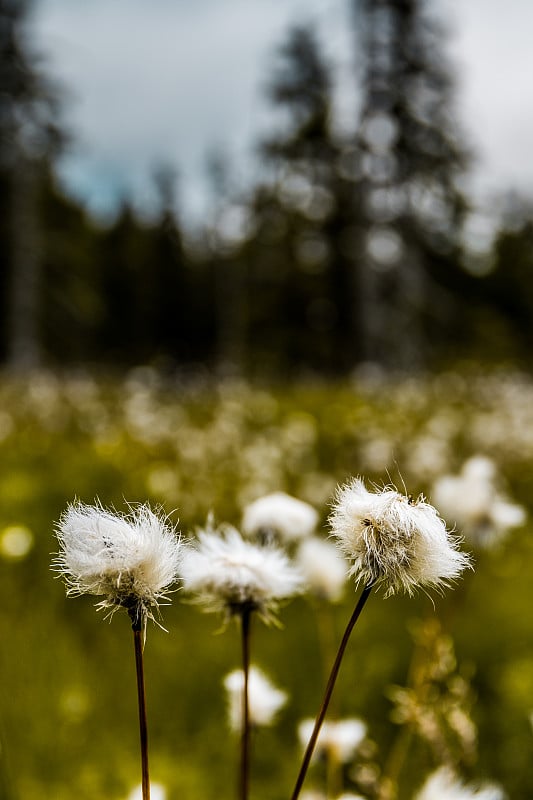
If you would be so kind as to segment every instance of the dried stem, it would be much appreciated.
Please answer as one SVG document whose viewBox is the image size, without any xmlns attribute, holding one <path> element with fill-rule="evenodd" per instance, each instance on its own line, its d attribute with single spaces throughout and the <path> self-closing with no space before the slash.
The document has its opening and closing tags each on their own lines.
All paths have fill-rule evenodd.
<svg viewBox="0 0 533 800">
<path fill-rule="evenodd" d="M 140 745 L 141 753 L 142 789 L 142 800 L 150 800 L 150 788 L 148 758 L 148 745 L 146 703 L 143 656 L 144 636 L 142 620 L 138 615 L 130 614 L 132 621 L 132 627 L 134 638 L 134 644 L 136 668 L 138 704 L 139 712 Z"/>
<path fill-rule="evenodd" d="M 250 731 L 249 708 L 249 693 L 248 689 L 249 677 L 250 653 L 250 622 L 252 610 L 248 607 L 244 606 L 241 612 L 242 659 L 243 679 L 243 696 L 242 709 L 241 742 L 240 785 L 240 800 L 247 800 L 248 796 L 249 782 Z"/>
<path fill-rule="evenodd" d="M 377 800 L 396 800 L 398 793 L 398 783 L 401 771 L 407 756 L 413 736 L 413 728 L 411 723 L 406 723 L 400 731 L 394 742 L 388 757 L 380 780 L 380 784 L 377 796 Z"/>
<path fill-rule="evenodd" d="M 399 792 L 399 779 L 410 749 L 416 731 L 413 721 L 409 720 L 403 724 L 394 740 L 384 765 L 381 777 L 377 800 L 396 800 Z M 422 704 L 426 702 L 430 686 L 428 679 L 434 656 L 433 654 L 436 640 L 434 633 L 428 642 L 427 635 L 423 641 L 417 636 L 410 661 L 406 682 L 406 687 L 413 691 L 418 700 Z M 432 614 L 424 622 L 425 629 L 433 619 Z M 454 609 L 453 605 L 448 605 L 448 609 Z M 440 625 L 437 629 L 437 634 L 440 630 Z"/>
<path fill-rule="evenodd" d="M 368 584 L 363 590 L 348 623 L 343 636 L 329 677 L 324 696 L 319 712 L 315 721 L 314 728 L 306 749 L 291 800 L 297 800 L 304 782 L 309 765 L 318 737 L 322 724 L 326 714 L 338 674 L 341 662 L 351 633 L 363 609 L 372 589 L 372 585 Z"/>
</svg>

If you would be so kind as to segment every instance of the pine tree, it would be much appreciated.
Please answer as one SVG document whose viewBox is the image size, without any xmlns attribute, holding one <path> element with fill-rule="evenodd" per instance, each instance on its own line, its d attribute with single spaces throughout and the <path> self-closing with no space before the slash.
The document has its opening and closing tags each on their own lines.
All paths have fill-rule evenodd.
<svg viewBox="0 0 533 800">
<path fill-rule="evenodd" d="M 204 230 L 204 249 L 207 255 L 209 290 L 204 292 L 204 306 L 212 327 L 212 356 L 217 372 L 222 376 L 237 376 L 246 371 L 246 362 L 253 354 L 249 352 L 249 318 L 250 292 L 247 259 L 247 241 L 246 229 L 248 208 L 246 201 L 233 183 L 231 166 L 226 153 L 213 150 L 207 161 L 207 175 L 211 189 L 212 205 L 208 223 Z"/>
<path fill-rule="evenodd" d="M 411 368 L 425 363 L 429 331 L 445 333 L 446 319 L 438 319 L 439 296 L 450 282 L 449 271 L 457 270 L 460 224 L 467 206 L 457 183 L 467 160 L 452 117 L 452 82 L 443 52 L 443 29 L 432 16 L 426 0 L 355 0 L 355 24 L 360 31 L 364 73 L 362 110 L 358 146 L 361 154 L 362 184 L 366 217 L 365 236 L 361 242 L 363 286 L 362 285 L 366 359 L 390 367 Z"/>
<path fill-rule="evenodd" d="M 1 245 L 5 260 L 1 287 L 4 352 L 13 367 L 24 368 L 35 366 L 41 359 L 42 236 L 40 225 L 43 180 L 47 174 L 47 160 L 59 144 L 61 137 L 53 121 L 56 110 L 55 98 L 50 86 L 41 75 L 28 43 L 26 23 L 30 7 L 24 0 L 0 0 L 0 181 L 5 192 L 6 221 L 3 226 Z"/>
<path fill-rule="evenodd" d="M 337 134 L 334 127 L 332 94 L 333 78 L 332 68 L 324 56 L 316 33 L 310 25 L 291 29 L 283 47 L 269 89 L 271 100 L 284 115 L 285 125 L 263 145 L 263 151 L 274 174 L 274 181 L 261 187 L 255 197 L 255 223 L 262 250 L 252 262 L 256 280 L 271 291 L 272 307 L 262 306 L 262 331 L 270 325 L 269 342 L 276 341 L 288 367 L 294 365 L 331 372 L 347 369 L 358 360 L 359 316 L 353 312 L 358 296 L 356 266 L 349 242 L 359 214 L 357 184 L 348 167 L 351 144 Z"/>
</svg>

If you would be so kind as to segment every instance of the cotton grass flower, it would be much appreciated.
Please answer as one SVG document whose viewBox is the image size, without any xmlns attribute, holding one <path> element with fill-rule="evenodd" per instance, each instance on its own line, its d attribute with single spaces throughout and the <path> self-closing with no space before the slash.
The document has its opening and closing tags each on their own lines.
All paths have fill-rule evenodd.
<svg viewBox="0 0 533 800">
<path fill-rule="evenodd" d="M 375 585 L 382 584 L 386 587 L 386 596 L 402 590 L 410 594 L 418 587 L 443 588 L 459 576 L 464 568 L 470 565 L 469 556 L 457 550 L 457 541 L 447 532 L 445 524 L 433 507 L 420 498 L 416 501 L 391 489 L 370 493 L 360 478 L 356 478 L 338 489 L 329 520 L 333 536 L 341 550 L 352 562 L 350 574 L 364 586 L 346 627 L 329 676 L 323 699 L 306 748 L 291 800 L 298 799 L 322 727 L 350 635 Z"/>
<path fill-rule="evenodd" d="M 336 764 L 346 764 L 353 760 L 367 733 L 367 728 L 364 722 L 356 717 L 342 720 L 325 722 L 322 726 L 314 753 L 315 757 L 325 756 L 332 759 Z M 306 745 L 312 733 L 315 720 L 307 719 L 301 722 L 298 728 L 298 736 L 302 745 Z"/>
<path fill-rule="evenodd" d="M 418 586 L 441 589 L 460 576 L 461 572 L 470 565 L 469 556 L 457 550 L 458 540 L 451 536 L 435 508 L 420 498 L 416 501 L 389 488 L 369 493 L 361 479 L 357 478 L 338 489 L 334 505 L 329 520 L 333 536 L 341 550 L 353 563 L 350 574 L 366 586 L 382 584 L 386 587 L 386 597 L 402 590 L 411 595 Z"/>
<path fill-rule="evenodd" d="M 153 512 L 147 504 L 133 507 L 127 516 L 106 510 L 99 504 L 91 506 L 76 502 L 70 505 L 60 519 L 56 529 L 60 550 L 53 562 L 53 568 L 64 578 L 69 596 L 92 595 L 103 596 L 96 608 L 106 610 L 109 617 L 120 608 L 126 609 L 133 621 L 144 628 L 147 618 L 153 619 L 158 612 L 161 601 L 167 599 L 166 594 L 177 579 L 182 550 L 179 538 L 167 519 Z"/>
<path fill-rule="evenodd" d="M 435 482 L 432 491 L 432 496 L 437 506 L 444 515 L 458 524 L 468 541 L 481 548 L 490 548 L 504 539 L 510 530 L 524 524 L 526 517 L 525 509 L 521 506 L 510 502 L 500 491 L 496 464 L 490 459 L 484 456 L 473 456 L 464 463 L 458 475 L 443 475 Z"/>
<path fill-rule="evenodd" d="M 297 551 L 296 562 L 304 577 L 309 590 L 319 598 L 333 602 L 340 601 L 346 581 L 348 570 L 348 565 L 333 543 L 314 536 L 303 541 Z"/>
<path fill-rule="evenodd" d="M 150 794 L 151 800 L 166 800 L 167 796 L 167 793 L 164 786 L 160 784 L 156 783 L 152 783 L 150 788 L 151 796 Z M 143 800 L 142 790 L 142 786 L 138 786 L 129 794 L 127 800 Z"/>
<path fill-rule="evenodd" d="M 154 619 L 160 604 L 176 580 L 181 554 L 179 537 L 166 519 L 154 513 L 147 504 L 133 507 L 127 516 L 106 510 L 99 504 L 91 506 L 76 502 L 69 506 L 55 528 L 60 548 L 52 566 L 65 580 L 68 595 L 78 596 L 84 594 L 103 596 L 96 608 L 107 610 L 109 617 L 118 609 L 124 608 L 130 616 L 133 631 L 138 697 L 142 779 L 141 790 L 143 800 L 150 800 L 150 791 L 143 651 L 147 618 Z"/>
<path fill-rule="evenodd" d="M 312 789 L 304 792 L 301 795 L 301 800 L 328 800 L 325 794 L 321 792 Z"/>
<path fill-rule="evenodd" d="M 335 799 L 338 800 L 367 800 L 362 795 L 356 794 L 349 792 L 344 792 Z"/>
<path fill-rule="evenodd" d="M 353 761 L 366 736 L 367 728 L 364 722 L 356 718 L 349 718 L 336 721 L 328 721 L 323 724 L 320 730 L 313 755 L 314 758 L 321 757 L 326 761 L 327 797 L 335 797 L 342 791 L 343 783 L 343 767 Z M 309 719 L 302 721 L 298 727 L 298 735 L 301 743 L 305 748 L 313 735 L 316 721 Z"/>
<path fill-rule="evenodd" d="M 227 525 L 216 531 L 209 522 L 207 530 L 199 532 L 197 542 L 189 548 L 184 557 L 181 569 L 184 588 L 193 594 L 208 611 L 224 611 L 227 616 L 239 616 L 241 627 L 242 665 L 243 675 L 240 778 L 240 799 L 248 800 L 250 718 L 249 693 L 250 637 L 251 615 L 255 612 L 266 622 L 274 621 L 279 602 L 288 598 L 303 590 L 303 580 L 284 552 L 273 546 L 260 546 L 245 540 L 235 528 Z"/>
<path fill-rule="evenodd" d="M 304 586 L 303 577 L 282 550 L 273 546 L 261 546 L 245 540 L 235 528 L 227 525 L 216 531 L 210 527 L 199 532 L 197 541 L 190 546 L 184 556 L 181 568 L 184 589 L 195 596 L 198 602 L 204 605 L 208 611 L 224 611 L 229 614 L 240 613 L 244 607 L 257 612 L 266 623 L 273 621 L 280 601 L 287 599 L 302 591 Z"/>
<path fill-rule="evenodd" d="M 244 510 L 242 522 L 242 528 L 245 535 L 266 538 L 276 537 L 281 541 L 288 544 L 301 540 L 311 535 L 315 531 L 319 517 L 317 511 L 309 504 L 282 492 L 276 492 L 260 498 L 249 504 Z"/>
<path fill-rule="evenodd" d="M 430 775 L 419 792 L 415 795 L 415 800 L 505 800 L 505 795 L 501 788 L 491 784 L 475 789 L 468 787 L 447 767 L 442 767 Z"/>
<path fill-rule="evenodd" d="M 262 671 L 252 666 L 249 672 L 249 721 L 252 726 L 257 727 L 269 726 L 273 724 L 278 713 L 286 703 L 288 697 L 286 693 L 276 688 Z M 231 672 L 224 678 L 224 686 L 227 693 L 230 728 L 238 732 L 242 730 L 243 708 L 244 671 L 239 669 Z"/>
</svg>

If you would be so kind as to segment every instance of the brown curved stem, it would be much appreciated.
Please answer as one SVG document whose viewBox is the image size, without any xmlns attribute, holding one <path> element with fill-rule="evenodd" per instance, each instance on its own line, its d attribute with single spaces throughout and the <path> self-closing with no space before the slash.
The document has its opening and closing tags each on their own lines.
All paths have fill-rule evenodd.
<svg viewBox="0 0 533 800">
<path fill-rule="evenodd" d="M 297 800 L 304 782 L 306 775 L 322 724 L 326 714 L 338 674 L 343 656 L 351 633 L 357 621 L 372 590 L 371 584 L 364 588 L 361 594 L 344 632 L 333 666 L 330 673 L 325 692 L 320 709 L 316 718 L 313 730 L 306 749 L 297 779 L 294 790 L 291 796 L 291 800 Z"/>
<path fill-rule="evenodd" d="M 142 796 L 143 800 L 150 800 L 150 787 L 148 757 L 148 742 L 145 686 L 144 673 L 143 650 L 144 639 L 141 620 L 132 618 L 132 627 L 134 639 L 134 644 L 137 682 L 137 691 L 139 714 L 142 784 Z"/>
<path fill-rule="evenodd" d="M 247 800 L 248 796 L 249 786 L 250 734 L 249 705 L 249 692 L 248 688 L 249 678 L 250 652 L 250 627 L 251 609 L 244 607 L 241 613 L 242 669 L 243 667 L 243 697 L 242 708 L 241 741 L 240 784 L 240 796 L 241 800 Z"/>
</svg>

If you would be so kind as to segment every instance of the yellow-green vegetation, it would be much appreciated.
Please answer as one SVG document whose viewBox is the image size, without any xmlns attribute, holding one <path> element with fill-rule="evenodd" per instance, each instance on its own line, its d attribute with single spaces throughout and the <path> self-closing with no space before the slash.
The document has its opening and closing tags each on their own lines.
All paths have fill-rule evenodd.
<svg viewBox="0 0 533 800">
<path fill-rule="evenodd" d="M 186 536 L 205 521 L 208 512 L 238 526 L 244 504 L 279 488 L 314 505 L 322 515 L 322 535 L 335 484 L 356 475 L 430 497 L 434 480 L 447 473 L 457 474 L 466 459 L 483 454 L 496 464 L 503 493 L 531 513 L 533 477 L 533 383 L 523 375 L 445 375 L 394 382 L 377 376 L 342 383 L 256 389 L 240 382 L 213 384 L 170 382 L 143 368 L 120 380 L 38 374 L 19 379 L 4 377 L 0 385 L 0 616 L 1 626 L 0 673 L 1 797 L 10 800 L 100 800 L 124 800 L 139 781 L 135 680 L 129 620 L 119 613 L 110 626 L 97 615 L 88 597 L 66 600 L 63 586 L 50 572 L 54 522 L 73 498 L 124 509 L 127 501 L 160 503 Z M 357 763 L 344 772 L 345 786 L 371 797 L 379 771 L 388 765 L 399 774 L 400 800 L 409 799 L 431 769 L 447 758 L 466 778 L 489 778 L 503 785 L 511 797 L 528 797 L 533 789 L 533 736 L 529 719 L 533 706 L 533 632 L 529 616 L 533 593 L 533 537 L 529 520 L 490 547 L 473 548 L 477 568 L 441 599 L 372 596 L 351 641 L 335 693 L 332 715 L 363 718 L 370 738 Z M 219 621 L 190 604 L 177 592 L 163 614 L 167 633 L 151 626 L 145 652 L 152 779 L 167 787 L 168 796 L 202 800 L 236 796 L 238 739 L 228 728 L 222 678 L 240 664 L 237 626 L 220 631 Z M 283 630 L 256 625 L 252 632 L 252 658 L 290 697 L 275 726 L 257 731 L 253 742 L 252 799 L 282 800 L 290 795 L 302 751 L 295 731 L 300 720 L 316 714 L 329 655 L 314 603 L 303 596 L 282 610 Z M 339 636 L 354 603 L 355 587 L 347 585 L 342 603 L 322 611 Z M 323 787 L 324 766 L 313 765 L 308 784 Z"/>
</svg>

